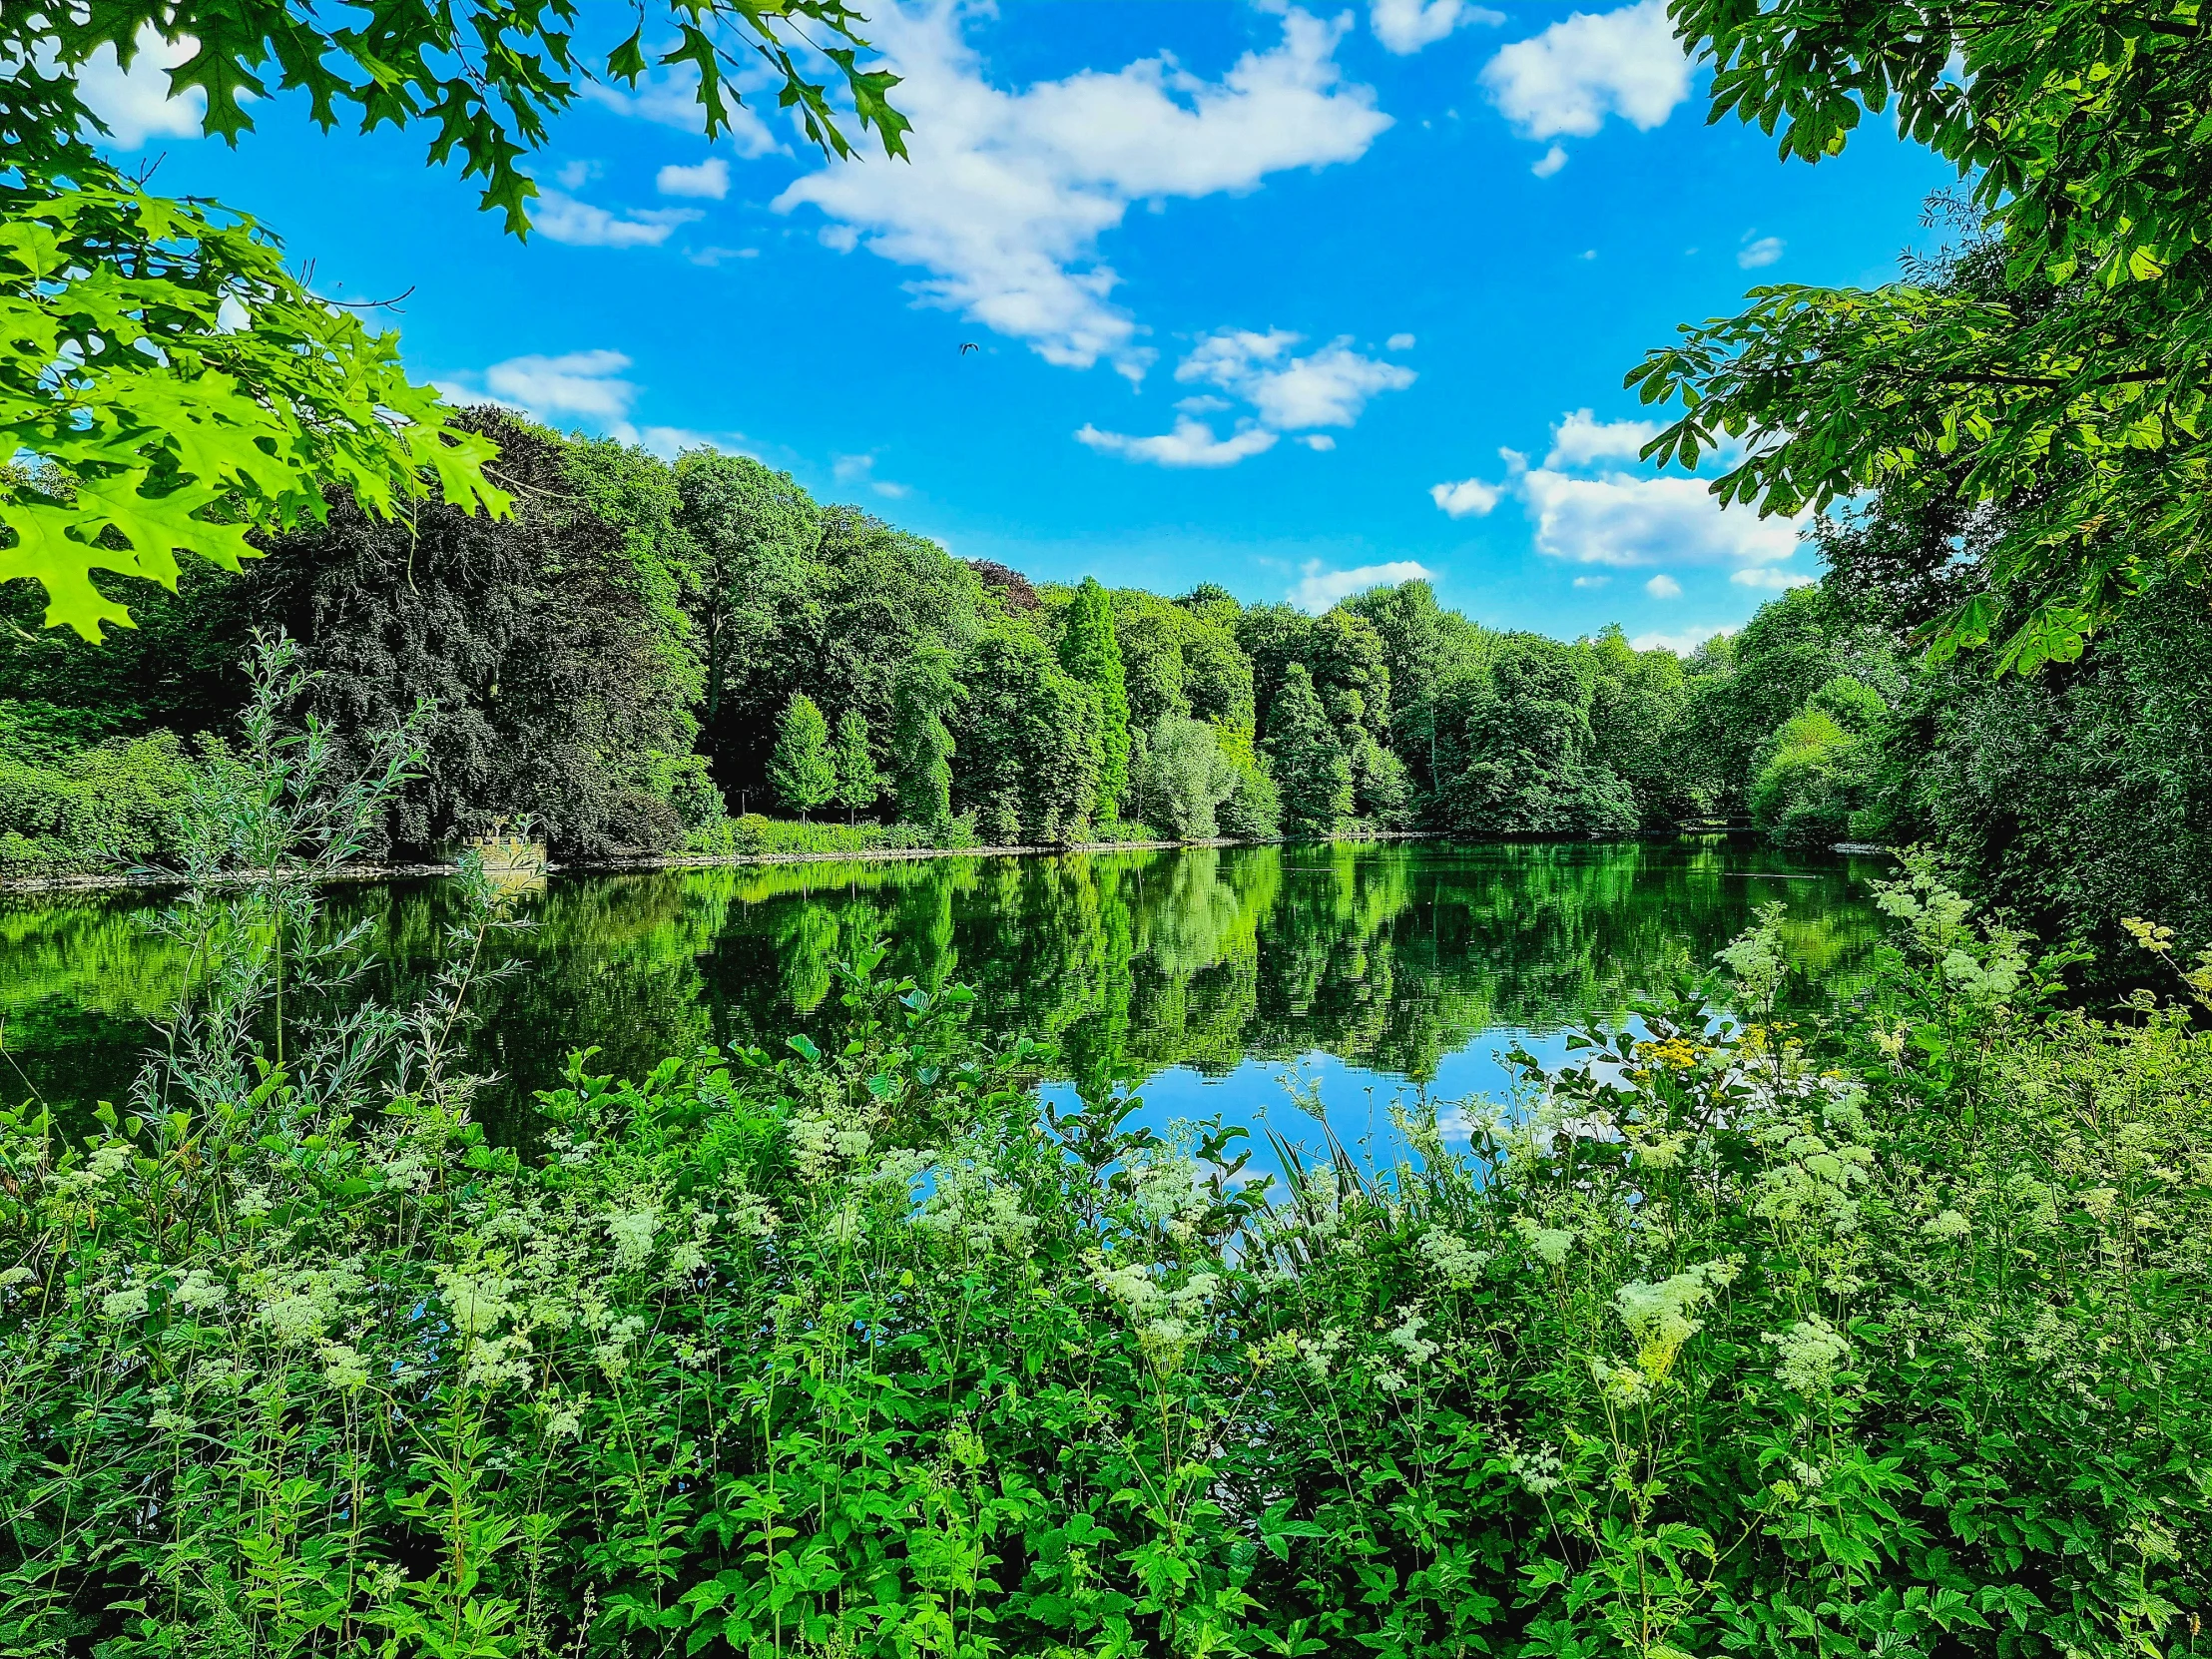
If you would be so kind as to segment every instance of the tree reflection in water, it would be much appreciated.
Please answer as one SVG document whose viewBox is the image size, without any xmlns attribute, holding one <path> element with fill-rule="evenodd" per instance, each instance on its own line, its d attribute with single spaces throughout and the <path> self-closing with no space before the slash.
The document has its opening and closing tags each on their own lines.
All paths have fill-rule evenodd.
<svg viewBox="0 0 2212 1659">
<path fill-rule="evenodd" d="M 532 1092 L 555 1082 L 572 1047 L 598 1046 L 597 1069 L 633 1073 L 706 1043 L 779 1045 L 795 1028 L 833 1035 L 832 964 L 876 930 L 891 942 L 893 963 L 926 985 L 957 979 L 977 987 L 982 1024 L 1058 1043 L 1063 1077 L 1086 1095 L 1141 1083 L 1170 1067 L 1205 1077 L 1271 1077 L 1285 1063 L 1316 1053 L 1388 1080 L 1429 1085 L 1451 1057 L 1623 1011 L 1634 994 L 1704 965 L 1764 901 L 1786 903 L 1793 946 L 1826 991 L 1847 990 L 1876 931 L 1864 881 L 1874 864 L 1809 863 L 1718 841 L 1671 843 L 1317 843 L 1045 856 L 752 866 L 559 877 L 523 902 L 536 926 L 516 942 L 522 969 L 483 997 L 476 1063 L 502 1076 L 486 1107 L 501 1132 L 522 1130 Z M 151 1014 L 173 993 L 183 964 L 141 925 L 155 898 L 134 894 L 12 900 L 0 912 L 0 1011 L 6 1019 L 0 1090 L 69 1106 L 125 1097 Z M 444 897 L 437 882 L 359 888 L 337 900 L 335 924 L 373 920 L 379 994 L 405 997 L 437 941 Z"/>
</svg>

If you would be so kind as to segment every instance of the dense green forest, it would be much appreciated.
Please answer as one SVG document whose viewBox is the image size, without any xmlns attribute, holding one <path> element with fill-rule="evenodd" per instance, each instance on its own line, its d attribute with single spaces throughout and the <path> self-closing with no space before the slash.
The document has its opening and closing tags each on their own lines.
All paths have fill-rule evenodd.
<svg viewBox="0 0 2212 1659">
<path fill-rule="evenodd" d="M 2212 681 L 2212 624 L 2187 591 L 2154 585 L 2072 662 L 1996 679 L 1980 655 L 1933 661 L 1916 637 L 1979 579 L 1948 553 L 1950 526 L 1888 496 L 1821 524 L 1828 573 L 1688 656 L 1631 649 L 1619 629 L 1572 642 L 1490 629 L 1438 605 L 1424 582 L 1362 592 L 1319 617 L 1202 586 L 1173 599 L 1130 589 L 1038 585 L 847 507 L 827 506 L 754 459 L 701 448 L 670 463 L 610 440 L 561 435 L 486 407 L 463 421 L 500 445 L 495 471 L 522 503 L 504 522 L 428 504 L 404 527 L 334 501 L 326 524 L 272 542 L 240 575 L 197 569 L 98 650 L 34 629 L 30 587 L 0 589 L 20 625 L 0 645 L 0 860 L 18 871 L 82 864 L 113 852 L 160 858 L 190 770 L 235 717 L 254 633 L 281 629 L 302 644 L 316 714 L 342 742 L 401 723 L 422 702 L 423 762 L 379 829 L 378 854 L 420 858 L 503 825 L 533 824 L 560 857 L 1164 838 L 1319 836 L 1360 829 L 1426 829 L 1464 835 L 1628 836 L 1703 822 L 1747 822 L 1790 845 L 1927 841 L 1976 890 L 2045 932 L 2112 938 L 2113 917 L 2153 912 L 2194 930 L 2212 920 L 2212 765 L 2196 736 Z"/>
</svg>

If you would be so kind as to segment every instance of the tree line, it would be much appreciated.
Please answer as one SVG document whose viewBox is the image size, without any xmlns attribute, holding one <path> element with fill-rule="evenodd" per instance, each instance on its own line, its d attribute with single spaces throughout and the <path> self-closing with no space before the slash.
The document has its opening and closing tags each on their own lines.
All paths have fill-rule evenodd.
<svg viewBox="0 0 2212 1659">
<path fill-rule="evenodd" d="M 1750 824 L 1795 846 L 1928 840 L 1982 891 L 2046 930 L 2095 933 L 2125 912 L 2212 923 L 2201 712 L 2212 686 L 2212 630 L 2178 578 L 2158 580 L 2071 662 L 1995 679 L 1981 657 L 1930 655 L 1918 641 L 1988 578 L 1948 552 L 1955 514 L 1896 490 L 1818 531 L 1828 574 L 1687 655 L 1633 648 L 1617 627 L 1571 642 L 1486 627 L 1440 605 L 1425 582 L 1374 588 L 1318 616 L 1201 585 L 1173 599 L 1133 589 L 1035 583 L 849 507 L 825 503 L 757 459 L 701 448 L 670 462 L 611 440 L 564 435 L 486 407 L 460 423 L 498 445 L 497 476 L 519 505 L 504 521 L 430 503 L 401 525 L 333 499 L 327 523 L 277 538 L 240 575 L 193 569 L 97 652 L 36 628 L 29 585 L 0 589 L 17 625 L 0 649 L 0 859 L 21 867 L 81 860 L 103 843 L 152 852 L 196 743 L 217 741 L 244 694 L 239 664 L 256 630 L 287 630 L 314 671 L 313 710 L 342 743 L 403 720 L 422 703 L 424 760 L 383 826 L 388 853 L 416 857 L 500 827 L 527 823 L 563 857 L 731 851 L 760 814 L 886 826 L 940 844 L 1057 844 L 1094 839 L 1306 836 L 1408 828 L 1468 835 L 1628 836 L 1701 824 Z M 1947 279 L 1983 279 L 1969 258 Z"/>
</svg>

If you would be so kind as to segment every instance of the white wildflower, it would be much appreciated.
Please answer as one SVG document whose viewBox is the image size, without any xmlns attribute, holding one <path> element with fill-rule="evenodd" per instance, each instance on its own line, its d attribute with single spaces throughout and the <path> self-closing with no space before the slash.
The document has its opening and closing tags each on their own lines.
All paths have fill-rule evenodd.
<svg viewBox="0 0 2212 1659">
<path fill-rule="evenodd" d="M 1335 1329 L 1325 1329 L 1318 1338 L 1298 1337 L 1296 1343 L 1298 1355 L 1309 1371 L 1319 1381 L 1326 1381 L 1347 1341 L 1345 1332 Z"/>
<path fill-rule="evenodd" d="M 1851 1352 L 1847 1341 L 1825 1318 L 1815 1315 L 1792 1326 L 1785 1334 L 1767 1334 L 1762 1340 L 1777 1350 L 1777 1378 L 1784 1385 L 1802 1393 L 1811 1394 L 1825 1390 Z"/>
<path fill-rule="evenodd" d="M 118 1290 L 104 1296 L 101 1304 L 103 1313 L 108 1317 L 120 1321 L 128 1321 L 146 1316 L 149 1308 L 148 1290 L 141 1285 Z"/>
<path fill-rule="evenodd" d="M 1418 1247 L 1421 1255 L 1451 1289 L 1463 1289 L 1478 1283 L 1491 1258 L 1491 1253 L 1474 1247 L 1458 1235 L 1442 1228 L 1432 1228 L 1421 1237 Z"/>
<path fill-rule="evenodd" d="M 1544 1228 L 1530 1218 L 1524 1216 L 1513 1219 L 1516 1230 L 1534 1254 L 1550 1267 L 1561 1267 L 1578 1236 L 1578 1230 L 1572 1228 L 1556 1229 Z"/>
<path fill-rule="evenodd" d="M 661 1220 L 658 1211 L 647 1209 L 610 1216 L 605 1224 L 615 1255 L 615 1264 L 618 1272 L 641 1268 L 650 1257 Z"/>
<path fill-rule="evenodd" d="M 1439 1345 L 1420 1336 L 1427 1322 L 1417 1310 L 1408 1309 L 1398 1325 L 1387 1333 L 1385 1340 L 1400 1349 L 1415 1366 L 1426 1365 L 1439 1351 Z"/>
<path fill-rule="evenodd" d="M 325 1382 L 340 1390 L 350 1390 L 364 1385 L 368 1379 L 367 1361 L 350 1345 L 324 1342 L 319 1349 Z"/>
<path fill-rule="evenodd" d="M 1738 1270 L 1736 1262 L 1723 1260 L 1694 1266 L 1655 1285 L 1637 1281 L 1622 1286 L 1615 1294 L 1615 1308 L 1629 1334 L 1639 1344 L 1638 1363 L 1647 1377 L 1655 1381 L 1668 1373 L 1682 1346 L 1703 1327 L 1689 1315 L 1710 1303 L 1718 1291 L 1732 1282 Z"/>
<path fill-rule="evenodd" d="M 1958 1210 L 1945 1208 L 1923 1226 L 1922 1232 L 1929 1237 L 1941 1239 L 1965 1237 L 1970 1230 L 1967 1220 Z"/>
<path fill-rule="evenodd" d="M 220 1310 L 229 1299 L 229 1290 L 202 1268 L 189 1270 L 184 1280 L 174 1293 L 173 1299 L 180 1307 L 193 1312 Z"/>
</svg>

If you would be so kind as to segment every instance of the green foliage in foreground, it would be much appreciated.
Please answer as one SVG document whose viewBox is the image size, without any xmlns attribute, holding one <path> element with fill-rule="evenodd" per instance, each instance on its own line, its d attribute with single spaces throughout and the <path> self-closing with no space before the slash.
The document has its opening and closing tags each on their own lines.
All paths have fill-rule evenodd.
<svg viewBox="0 0 2212 1659">
<path fill-rule="evenodd" d="M 1285 1189 L 1246 1183 L 1237 1129 L 1131 1129 L 1126 1101 L 1042 1111 L 1032 1045 L 980 1046 L 960 987 L 877 980 L 878 949 L 842 972 L 845 1040 L 680 1056 L 627 1083 L 576 1059 L 527 1148 L 486 1145 L 453 1056 L 498 900 L 482 885 L 424 1002 L 386 1013 L 342 994 L 348 939 L 313 943 L 314 874 L 363 831 L 397 770 L 351 785 L 268 725 L 212 789 L 192 867 L 208 880 L 294 849 L 263 883 L 196 886 L 171 924 L 196 964 L 159 1064 L 89 1145 L 68 1146 L 36 1107 L 0 1119 L 0 1642 L 12 1653 L 501 1655 L 636 1653 L 1623 1655 L 1893 1653 L 2193 1654 L 2212 1554 L 2211 1038 L 2145 997 L 2124 1026 L 2048 1011 L 2045 972 L 1916 863 L 1882 897 L 1900 932 L 1877 991 L 1833 1027 L 1799 1030 L 1773 1016 L 1787 962 L 1774 913 L 1725 952 L 1739 1025 L 1694 984 L 1548 1076 L 1523 1056 L 1521 1098 L 1453 1157 L 1433 1111 L 1404 1119 L 1421 1163 L 1366 1171 L 1326 1132 L 1325 1164 L 1279 1142 Z"/>
</svg>

